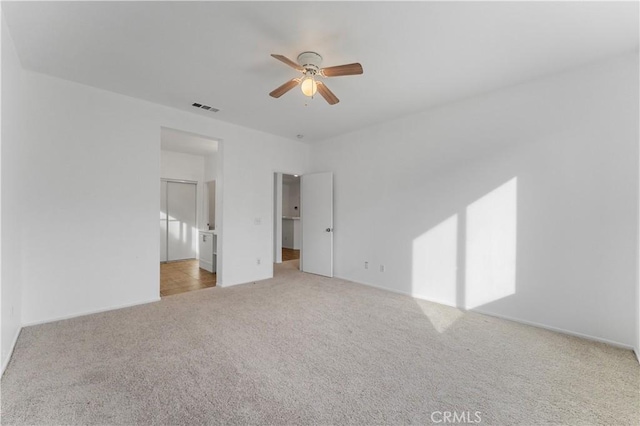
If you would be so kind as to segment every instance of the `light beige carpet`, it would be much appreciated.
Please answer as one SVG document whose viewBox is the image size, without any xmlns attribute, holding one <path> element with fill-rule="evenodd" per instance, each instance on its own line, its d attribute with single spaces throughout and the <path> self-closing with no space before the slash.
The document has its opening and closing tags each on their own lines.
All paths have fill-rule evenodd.
<svg viewBox="0 0 640 426">
<path fill-rule="evenodd" d="M 576 424 L 636 425 L 640 416 L 640 368 L 630 351 L 473 313 L 463 314 L 454 309 L 339 280 L 303 274 L 294 269 L 295 261 L 279 266 L 276 279 L 229 288 L 211 288 L 169 297 L 161 302 L 23 329 L 8 369 L 2 379 L 2 424 L 424 424 L 441 421 L 446 411 L 474 420 L 478 411 L 483 424 L 503 425 Z"/>
</svg>

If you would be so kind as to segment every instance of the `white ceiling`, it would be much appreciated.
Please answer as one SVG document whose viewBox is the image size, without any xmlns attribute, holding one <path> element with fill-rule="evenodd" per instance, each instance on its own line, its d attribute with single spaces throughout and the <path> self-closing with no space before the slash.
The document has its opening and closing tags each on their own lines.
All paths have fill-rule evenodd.
<svg viewBox="0 0 640 426">
<path fill-rule="evenodd" d="M 3 2 L 2 7 L 22 63 L 25 68 L 291 138 L 304 133 L 304 141 L 319 140 L 439 105 L 544 76 L 610 56 L 638 49 L 638 2 L 234 2 Z M 278 100 L 267 96 L 271 90 L 298 74 L 268 55 L 275 52 L 293 59 L 303 50 L 315 50 L 324 56 L 325 67 L 358 61 L 364 66 L 364 75 L 326 79 L 326 83 L 342 102 L 331 107 L 318 97 L 305 106 L 306 98 L 296 88 Z M 199 111 L 190 106 L 194 101 L 221 109 L 218 113 Z"/>
<path fill-rule="evenodd" d="M 186 132 L 163 127 L 161 130 L 161 150 L 170 151 L 202 156 L 206 156 L 217 152 L 218 148 L 218 142 L 207 138 Z"/>
</svg>

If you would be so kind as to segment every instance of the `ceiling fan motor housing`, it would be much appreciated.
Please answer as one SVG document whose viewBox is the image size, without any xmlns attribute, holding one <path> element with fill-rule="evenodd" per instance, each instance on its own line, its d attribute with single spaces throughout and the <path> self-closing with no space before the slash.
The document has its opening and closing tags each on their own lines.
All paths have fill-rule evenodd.
<svg viewBox="0 0 640 426">
<path fill-rule="evenodd" d="M 309 74 L 314 75 L 320 73 L 320 66 L 322 62 L 322 57 L 318 53 L 314 52 L 307 51 L 302 53 L 297 57 L 297 61 L 300 66 L 305 69 L 305 74 Z"/>
</svg>

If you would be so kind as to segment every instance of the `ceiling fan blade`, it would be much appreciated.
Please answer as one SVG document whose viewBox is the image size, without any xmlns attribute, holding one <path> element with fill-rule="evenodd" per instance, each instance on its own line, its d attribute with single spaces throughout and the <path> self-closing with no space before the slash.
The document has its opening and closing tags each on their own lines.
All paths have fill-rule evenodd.
<svg viewBox="0 0 640 426">
<path fill-rule="evenodd" d="M 282 55 L 275 54 L 271 54 L 271 56 L 280 61 L 295 69 L 299 71 L 304 72 L 304 70 L 300 65 L 293 61 Z"/>
<path fill-rule="evenodd" d="M 360 63 L 353 63 L 349 64 L 324 68 L 321 70 L 321 74 L 326 77 L 334 77 L 341 76 L 356 75 L 363 74 L 363 69 Z"/>
<path fill-rule="evenodd" d="M 271 92 L 269 95 L 275 98 L 278 98 L 295 87 L 299 84 L 301 80 L 299 78 L 295 78 L 280 86 Z"/>
<path fill-rule="evenodd" d="M 331 105 L 338 104 L 339 100 L 328 88 L 323 82 L 317 81 L 317 89 L 318 91 L 325 100 Z"/>
</svg>

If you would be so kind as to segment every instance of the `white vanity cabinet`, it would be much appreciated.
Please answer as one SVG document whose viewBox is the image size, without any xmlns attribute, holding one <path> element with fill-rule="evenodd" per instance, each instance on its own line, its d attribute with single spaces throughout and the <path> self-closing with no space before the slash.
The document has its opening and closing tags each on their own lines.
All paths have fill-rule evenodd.
<svg viewBox="0 0 640 426">
<path fill-rule="evenodd" d="M 203 231 L 202 229 L 199 233 L 199 267 L 210 272 L 215 273 L 216 271 L 217 243 L 217 237 L 215 231 Z"/>
</svg>

